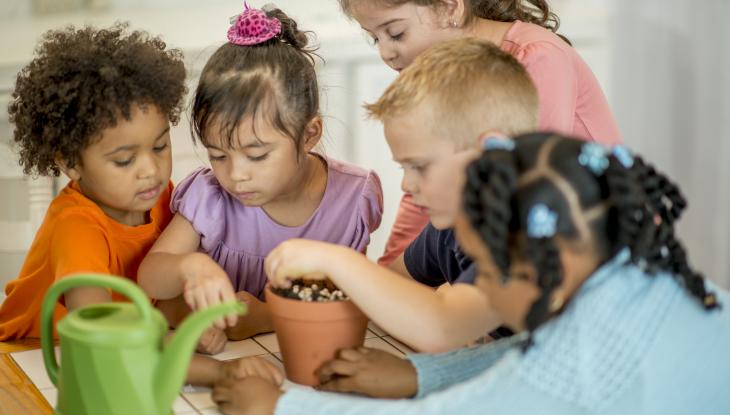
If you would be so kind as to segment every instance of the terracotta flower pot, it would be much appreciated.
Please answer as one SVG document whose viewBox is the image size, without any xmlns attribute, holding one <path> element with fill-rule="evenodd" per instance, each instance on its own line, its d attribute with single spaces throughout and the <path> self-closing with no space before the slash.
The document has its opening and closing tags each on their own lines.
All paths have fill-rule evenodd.
<svg viewBox="0 0 730 415">
<path fill-rule="evenodd" d="M 273 323 L 282 355 L 287 378 L 296 383 L 314 386 L 320 383 L 314 372 L 326 361 L 333 358 L 337 350 L 344 348 L 358 347 L 363 345 L 368 319 L 351 301 L 307 302 L 285 298 L 272 292 L 269 285 L 265 289 L 266 302 L 272 314 Z"/>
</svg>

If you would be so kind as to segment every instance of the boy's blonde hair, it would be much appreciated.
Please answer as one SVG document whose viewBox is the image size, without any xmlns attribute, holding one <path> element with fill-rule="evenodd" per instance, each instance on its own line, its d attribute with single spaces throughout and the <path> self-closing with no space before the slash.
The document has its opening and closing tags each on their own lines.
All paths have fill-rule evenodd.
<svg viewBox="0 0 730 415">
<path fill-rule="evenodd" d="M 525 68 L 512 56 L 490 43 L 472 38 L 463 38 L 438 44 L 420 55 L 386 90 L 377 102 L 365 106 L 370 116 L 382 121 L 428 104 L 424 109 L 430 111 L 431 126 L 446 138 L 457 141 L 460 148 L 473 146 L 480 133 L 489 130 L 497 130 L 511 136 L 537 129 L 538 105 L 537 92 Z"/>
</svg>

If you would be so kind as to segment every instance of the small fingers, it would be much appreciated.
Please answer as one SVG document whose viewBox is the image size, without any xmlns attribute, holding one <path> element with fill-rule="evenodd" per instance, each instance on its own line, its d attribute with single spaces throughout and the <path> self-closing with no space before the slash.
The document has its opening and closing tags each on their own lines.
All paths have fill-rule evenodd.
<svg viewBox="0 0 730 415">
<path fill-rule="evenodd" d="M 227 342 L 227 337 L 223 331 L 216 330 L 210 349 L 211 354 L 217 354 L 223 351 Z"/>
<path fill-rule="evenodd" d="M 231 382 L 225 379 L 220 381 L 215 384 L 211 393 L 211 399 L 218 404 L 227 402 L 231 400 Z"/>
<path fill-rule="evenodd" d="M 337 358 L 350 362 L 357 362 L 363 359 L 364 353 L 359 349 L 355 349 L 347 348 L 338 350 L 337 354 Z"/>
<path fill-rule="evenodd" d="M 220 298 L 222 303 L 226 303 L 233 302 L 237 301 L 236 295 L 232 289 L 231 290 L 223 289 L 220 294 Z M 226 316 L 225 322 L 228 327 L 234 327 L 238 320 L 238 314 L 234 313 Z"/>
<path fill-rule="evenodd" d="M 201 289 L 193 289 L 193 295 L 194 307 L 190 307 L 195 311 L 207 308 L 208 304 L 205 291 Z"/>
<path fill-rule="evenodd" d="M 184 297 L 185 302 L 191 310 L 196 310 L 195 303 L 195 291 L 186 288 L 183 294 L 183 299 Z"/>
<path fill-rule="evenodd" d="M 357 392 L 356 384 L 353 378 L 347 377 L 342 377 L 340 378 L 336 378 L 326 382 L 320 384 L 316 389 L 323 391 L 336 392 L 345 392 L 343 393 Z"/>
<path fill-rule="evenodd" d="M 356 364 L 341 360 L 331 360 L 324 363 L 316 372 L 321 382 L 322 381 L 328 381 L 328 380 L 338 376 L 352 376 L 358 373 L 358 368 Z"/>
<path fill-rule="evenodd" d="M 221 303 L 220 295 L 220 291 L 215 287 L 209 287 L 205 292 L 206 307 L 211 307 L 217 305 Z M 226 328 L 226 321 L 222 318 L 216 319 L 214 324 L 216 328 L 223 330 Z"/>
<path fill-rule="evenodd" d="M 256 375 L 265 379 L 269 382 L 277 386 L 281 385 L 283 378 L 280 371 L 276 366 L 262 358 L 257 358 L 256 365 Z"/>
</svg>

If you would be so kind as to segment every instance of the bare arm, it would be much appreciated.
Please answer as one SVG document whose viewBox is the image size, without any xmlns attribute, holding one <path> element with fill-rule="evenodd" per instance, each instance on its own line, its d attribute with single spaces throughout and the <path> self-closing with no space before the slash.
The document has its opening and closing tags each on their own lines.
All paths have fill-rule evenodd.
<svg viewBox="0 0 730 415">
<path fill-rule="evenodd" d="M 172 299 L 183 293 L 183 285 L 185 276 L 197 266 L 196 262 L 202 259 L 198 257 L 205 254 L 197 252 L 200 241 L 200 236 L 187 219 L 179 214 L 176 214 L 168 226 L 162 233 L 140 265 L 138 272 L 138 283 L 149 296 L 159 299 Z"/>
<path fill-rule="evenodd" d="M 172 299 L 182 294 L 189 307 L 194 310 L 202 309 L 224 302 L 235 301 L 235 293 L 229 278 L 221 266 L 206 254 L 197 252 L 200 242 L 200 236 L 189 221 L 178 213 L 160 236 L 140 265 L 138 272 L 138 283 L 149 296 L 164 300 Z M 235 325 L 238 318 L 236 314 L 230 314 L 226 318 L 217 320 L 215 326 L 221 329 Z"/>
<path fill-rule="evenodd" d="M 287 279 L 313 273 L 320 273 L 327 276 L 353 299 L 365 314 L 386 331 L 421 351 L 438 352 L 465 345 L 498 326 L 500 322 L 495 312 L 490 308 L 486 296 L 474 286 L 462 284 L 438 291 L 401 276 L 390 270 L 371 262 L 364 256 L 348 248 L 314 241 L 290 240 L 277 247 L 267 258 L 266 270 L 275 285 L 288 285 Z"/>
<path fill-rule="evenodd" d="M 405 276 L 412 279 L 412 277 L 408 271 L 404 261 L 404 255 L 402 252 L 395 260 L 389 264 L 387 268 L 400 275 Z"/>
<path fill-rule="evenodd" d="M 70 311 L 80 307 L 92 304 L 111 302 L 112 298 L 110 292 L 103 288 L 89 287 L 81 287 L 69 290 L 64 294 L 65 306 Z"/>
</svg>

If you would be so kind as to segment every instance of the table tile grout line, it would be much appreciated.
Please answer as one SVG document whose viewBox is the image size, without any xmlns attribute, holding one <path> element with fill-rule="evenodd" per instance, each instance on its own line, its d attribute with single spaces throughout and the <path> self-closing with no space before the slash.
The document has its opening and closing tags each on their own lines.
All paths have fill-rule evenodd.
<svg viewBox="0 0 730 415">
<path fill-rule="evenodd" d="M 409 352 L 402 350 L 395 344 L 390 342 L 387 338 L 383 337 L 381 337 L 381 339 L 394 348 L 400 352 L 405 356 L 406 356 L 412 352 Z M 388 336 L 391 337 L 392 339 L 392 336 Z"/>
<path fill-rule="evenodd" d="M 257 340 L 255 337 L 251 337 L 252 340 L 261 347 L 269 354 L 273 356 L 275 358 L 280 361 L 283 361 L 277 357 L 275 353 L 270 350 L 264 345 L 258 341 Z"/>
<path fill-rule="evenodd" d="M 196 405 L 189 401 L 183 392 L 181 392 L 180 395 L 185 402 L 194 410 L 196 414 L 201 415 L 202 415 L 202 411 L 199 410 Z"/>
</svg>

